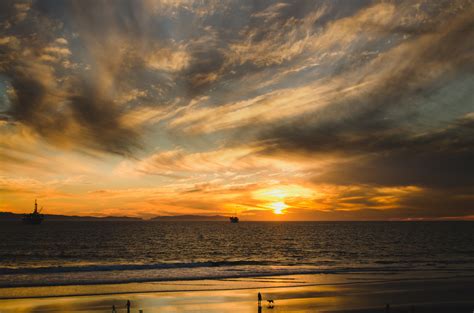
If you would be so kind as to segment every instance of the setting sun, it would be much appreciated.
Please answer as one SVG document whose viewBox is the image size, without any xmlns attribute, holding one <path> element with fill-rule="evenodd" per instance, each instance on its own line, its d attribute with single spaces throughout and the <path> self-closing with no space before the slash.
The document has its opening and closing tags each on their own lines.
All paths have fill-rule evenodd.
<svg viewBox="0 0 474 313">
<path fill-rule="evenodd" d="M 280 215 L 286 213 L 283 210 L 287 208 L 289 206 L 285 204 L 286 203 L 279 201 L 281 202 L 275 202 L 270 204 L 269 207 L 271 207 L 273 210 L 274 214 Z"/>
<path fill-rule="evenodd" d="M 286 214 L 285 209 L 292 207 L 286 203 L 299 203 L 314 196 L 315 192 L 311 189 L 301 186 L 294 184 L 290 185 L 280 185 L 262 189 L 258 190 L 253 193 L 253 198 L 258 201 L 261 201 L 261 206 L 273 210 L 273 214 L 279 215 Z"/>
</svg>

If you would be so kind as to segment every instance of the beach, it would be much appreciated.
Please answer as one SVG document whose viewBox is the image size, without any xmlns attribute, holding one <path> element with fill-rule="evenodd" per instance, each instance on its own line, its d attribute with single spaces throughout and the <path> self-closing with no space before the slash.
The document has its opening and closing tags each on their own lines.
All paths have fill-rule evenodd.
<svg viewBox="0 0 474 313">
<path fill-rule="evenodd" d="M 104 285 L 4 288 L 0 290 L 0 313 L 55 312 L 112 312 L 112 305 L 116 306 L 118 312 L 126 312 L 125 302 L 130 299 L 132 312 L 205 312 L 385 312 L 388 303 L 392 312 L 472 312 L 474 305 L 472 294 L 474 286 L 474 275 L 448 272 L 433 272 L 379 273 L 291 275 L 213 280 L 173 281 L 162 282 Z M 260 310 L 257 301 L 257 293 L 262 292 L 263 300 Z M 268 299 L 274 300 L 273 308 L 268 306 Z"/>
</svg>

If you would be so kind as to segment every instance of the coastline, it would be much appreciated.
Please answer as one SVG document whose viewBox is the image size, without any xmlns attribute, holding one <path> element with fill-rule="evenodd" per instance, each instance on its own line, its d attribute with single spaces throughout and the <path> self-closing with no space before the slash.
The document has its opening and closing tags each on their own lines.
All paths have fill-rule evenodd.
<svg viewBox="0 0 474 313">
<path fill-rule="evenodd" d="M 390 304 L 393 312 L 399 309 L 409 313 L 413 306 L 414 312 L 473 312 L 474 302 L 471 298 L 474 285 L 474 272 L 466 275 L 447 271 L 445 272 L 431 272 L 328 274 L 315 274 L 208 280 L 177 281 L 104 285 L 34 287 L 0 288 L 0 313 L 31 312 L 89 312 L 93 313 L 108 312 L 114 303 L 119 308 L 128 300 L 132 301 L 135 313 L 140 309 L 146 312 L 258 312 L 256 294 L 261 291 L 265 299 L 275 299 L 274 309 L 267 308 L 265 300 L 262 307 L 262 312 L 383 312 L 386 304 Z M 117 312 L 125 311 L 123 308 Z"/>
</svg>

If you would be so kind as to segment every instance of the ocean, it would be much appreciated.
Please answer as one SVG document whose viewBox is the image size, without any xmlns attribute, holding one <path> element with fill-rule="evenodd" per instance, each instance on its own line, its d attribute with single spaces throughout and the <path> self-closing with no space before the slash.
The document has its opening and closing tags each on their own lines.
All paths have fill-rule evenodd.
<svg viewBox="0 0 474 313">
<path fill-rule="evenodd" d="M 90 222 L 58 222 L 46 221 L 42 226 L 31 226 L 13 222 L 0 222 L 0 287 L 79 285 L 200 279 L 211 279 L 293 274 L 423 271 L 450 271 L 461 274 L 474 271 L 474 222 L 243 222 L 236 224 L 224 222 L 114 222 L 110 221 Z"/>
</svg>

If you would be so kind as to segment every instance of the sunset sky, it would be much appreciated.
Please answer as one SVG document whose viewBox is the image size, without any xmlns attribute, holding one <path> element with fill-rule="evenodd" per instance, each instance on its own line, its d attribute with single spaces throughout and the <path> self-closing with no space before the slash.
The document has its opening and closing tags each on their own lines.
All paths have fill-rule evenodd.
<svg viewBox="0 0 474 313">
<path fill-rule="evenodd" d="M 474 0 L 345 1 L 229 1 L 221 0 L 67 1 L 45 0 L 37 1 L 0 1 L 0 211 L 30 212 L 36 197 L 47 214 L 88 215 L 122 215 L 148 218 L 159 215 L 194 214 L 238 214 L 242 220 L 313 220 L 474 219 Z"/>
</svg>

